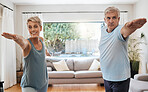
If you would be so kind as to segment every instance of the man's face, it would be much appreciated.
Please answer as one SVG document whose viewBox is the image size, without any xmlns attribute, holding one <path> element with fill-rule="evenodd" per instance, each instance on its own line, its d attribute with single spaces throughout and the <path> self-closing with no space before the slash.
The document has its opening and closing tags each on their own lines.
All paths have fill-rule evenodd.
<svg viewBox="0 0 148 92">
<path fill-rule="evenodd" d="M 113 31 L 113 29 L 114 29 L 118 26 L 120 18 L 120 16 L 119 18 L 117 12 L 109 12 L 107 13 L 106 14 L 104 20 L 107 25 L 108 29 L 108 31 Z"/>
</svg>

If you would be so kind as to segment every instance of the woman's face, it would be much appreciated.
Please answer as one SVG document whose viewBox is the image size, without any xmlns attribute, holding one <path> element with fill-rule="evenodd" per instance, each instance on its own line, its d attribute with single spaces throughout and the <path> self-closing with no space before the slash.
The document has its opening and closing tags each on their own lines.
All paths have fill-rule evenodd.
<svg viewBox="0 0 148 92">
<path fill-rule="evenodd" d="M 38 23 L 30 21 L 27 23 L 27 25 L 28 29 L 31 36 L 32 37 L 38 37 L 40 33 L 41 29 L 42 31 L 42 25 L 41 27 Z"/>
</svg>

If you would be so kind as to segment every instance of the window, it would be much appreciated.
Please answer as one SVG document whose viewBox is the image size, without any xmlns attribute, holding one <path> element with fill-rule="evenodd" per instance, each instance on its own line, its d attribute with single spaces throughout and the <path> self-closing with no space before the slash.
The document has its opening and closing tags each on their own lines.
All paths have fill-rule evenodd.
<svg viewBox="0 0 148 92">
<path fill-rule="evenodd" d="M 103 23 L 104 22 L 43 22 L 43 34 L 45 41 L 45 43 L 46 47 L 51 54 L 55 56 L 64 56 L 68 57 L 73 55 L 74 56 L 94 56 L 99 55 L 99 49 L 98 49 L 101 33 L 101 27 Z"/>
</svg>

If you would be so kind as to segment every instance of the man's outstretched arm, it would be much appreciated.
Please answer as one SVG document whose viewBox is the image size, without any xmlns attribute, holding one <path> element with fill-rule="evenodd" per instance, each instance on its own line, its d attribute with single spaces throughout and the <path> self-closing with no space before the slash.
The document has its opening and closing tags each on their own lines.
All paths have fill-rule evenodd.
<svg viewBox="0 0 148 92">
<path fill-rule="evenodd" d="M 121 32 L 122 35 L 125 39 L 131 34 L 139 28 L 140 28 L 148 21 L 144 18 L 138 18 L 140 19 L 136 19 L 130 22 L 128 22 L 122 27 Z"/>
</svg>

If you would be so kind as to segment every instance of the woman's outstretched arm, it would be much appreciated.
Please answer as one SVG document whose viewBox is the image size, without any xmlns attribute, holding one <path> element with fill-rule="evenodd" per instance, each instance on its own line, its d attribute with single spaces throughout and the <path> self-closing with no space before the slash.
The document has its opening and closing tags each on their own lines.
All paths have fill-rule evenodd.
<svg viewBox="0 0 148 92">
<path fill-rule="evenodd" d="M 29 54 L 31 47 L 31 46 L 27 39 L 26 39 L 22 36 L 15 34 L 8 33 L 4 32 L 5 33 L 1 34 L 2 36 L 8 39 L 12 39 L 13 40 L 18 44 L 19 44 L 23 51 L 24 55 L 25 56 Z"/>
</svg>

